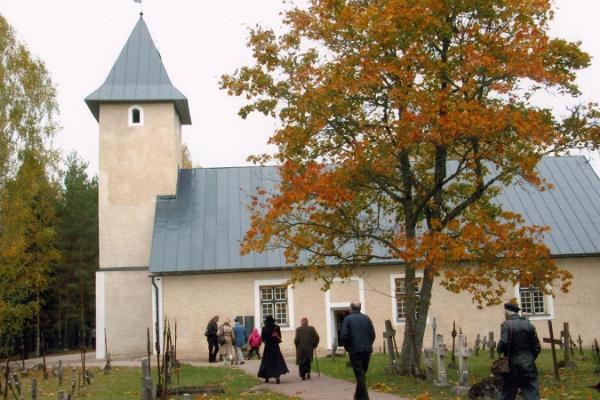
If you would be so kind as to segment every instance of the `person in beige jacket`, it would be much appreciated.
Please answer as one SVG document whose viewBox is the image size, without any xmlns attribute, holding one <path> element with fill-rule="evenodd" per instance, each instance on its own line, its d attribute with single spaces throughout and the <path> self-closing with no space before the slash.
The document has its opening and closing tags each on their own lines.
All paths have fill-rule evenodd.
<svg viewBox="0 0 600 400">
<path fill-rule="evenodd" d="M 231 326 L 231 322 L 228 317 L 221 326 L 218 332 L 220 348 L 220 353 L 222 357 L 225 366 L 230 366 L 233 360 L 233 344 L 235 340 L 235 334 L 233 329 Z"/>
</svg>

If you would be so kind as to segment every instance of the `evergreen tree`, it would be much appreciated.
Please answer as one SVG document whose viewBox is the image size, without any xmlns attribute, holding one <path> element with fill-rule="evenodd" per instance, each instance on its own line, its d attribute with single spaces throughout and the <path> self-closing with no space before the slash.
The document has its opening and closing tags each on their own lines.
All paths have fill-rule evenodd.
<svg viewBox="0 0 600 400">
<path fill-rule="evenodd" d="M 79 344 L 79 338 L 83 339 L 93 327 L 94 322 L 95 296 L 94 292 L 95 272 L 98 266 L 98 216 L 97 209 L 98 183 L 96 177 L 89 178 L 86 172 L 88 164 L 74 152 L 67 157 L 63 185 L 63 192 L 59 206 L 58 241 L 60 250 L 63 256 L 61 262 L 55 266 L 53 273 L 54 288 L 47 296 L 53 300 L 48 306 L 48 313 L 57 345 L 67 348 Z"/>
</svg>

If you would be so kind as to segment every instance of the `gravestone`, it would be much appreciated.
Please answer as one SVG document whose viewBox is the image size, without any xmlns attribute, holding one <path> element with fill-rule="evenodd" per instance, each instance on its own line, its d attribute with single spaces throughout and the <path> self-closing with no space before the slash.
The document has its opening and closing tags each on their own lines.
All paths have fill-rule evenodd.
<svg viewBox="0 0 600 400">
<path fill-rule="evenodd" d="M 192 398 L 190 394 L 186 393 L 187 394 L 183 394 L 183 400 L 192 400 Z"/>
<path fill-rule="evenodd" d="M 22 389 L 20 381 L 18 376 L 17 373 L 13 372 L 11 375 L 11 379 L 12 381 L 11 383 L 13 387 L 16 391 L 19 398 L 21 399 L 22 397 Z"/>
<path fill-rule="evenodd" d="M 58 400 L 66 400 L 66 398 L 64 390 L 59 390 L 58 395 Z"/>
<path fill-rule="evenodd" d="M 482 349 L 487 349 L 487 336 L 483 336 L 483 338 L 481 344 L 481 349 L 484 350 Z"/>
<path fill-rule="evenodd" d="M 433 318 L 432 321 L 432 349 L 431 347 L 432 352 L 434 352 L 436 348 L 436 343 L 437 327 L 437 323 L 436 318 Z"/>
<path fill-rule="evenodd" d="M 71 389 L 69 395 L 70 397 L 74 397 L 75 393 L 76 385 L 77 379 L 76 381 L 76 376 L 77 376 L 75 367 L 72 367 L 71 374 Z"/>
<path fill-rule="evenodd" d="M 478 356 L 479 354 L 481 342 L 480 334 L 477 334 L 475 342 L 475 346 L 474 351 L 475 349 L 475 355 Z"/>
<path fill-rule="evenodd" d="M 463 334 L 458 334 L 458 346 L 456 350 L 456 356 L 458 357 L 459 367 L 459 386 L 464 387 L 468 387 L 469 377 L 469 366 L 468 360 L 472 353 L 472 349 L 467 348 L 467 337 Z"/>
<path fill-rule="evenodd" d="M 473 349 L 469 348 L 468 345 L 467 336 L 464 334 L 460 334 L 458 338 L 458 344 L 457 355 L 459 363 L 459 384 L 467 387 L 469 380 L 469 359 L 473 354 Z"/>
<path fill-rule="evenodd" d="M 424 349 L 424 357 L 425 367 L 426 379 L 429 383 L 433 382 L 433 357 L 434 349 Z"/>
<path fill-rule="evenodd" d="M 142 400 L 156 400 L 156 387 L 154 386 L 152 381 L 150 367 L 148 358 L 141 361 L 142 369 Z"/>
<path fill-rule="evenodd" d="M 32 400 L 37 400 L 38 398 L 38 392 L 37 383 L 37 379 L 33 378 L 31 384 L 31 396 Z"/>
<path fill-rule="evenodd" d="M 495 357 L 495 351 L 497 344 L 495 340 L 494 339 L 494 332 L 492 331 L 491 330 L 488 334 L 489 336 L 487 344 L 489 351 L 490 359 L 494 359 Z"/>
<path fill-rule="evenodd" d="M 62 386 L 63 382 L 64 373 L 64 369 L 62 360 L 59 360 L 58 363 L 57 374 L 58 378 L 58 382 L 59 386 Z"/>
<path fill-rule="evenodd" d="M 435 351 L 437 363 L 437 379 L 434 384 L 439 387 L 444 387 L 448 386 L 447 376 L 446 369 L 446 361 L 447 347 L 444 342 L 443 335 L 438 334 L 436 340 L 436 347 Z"/>
<path fill-rule="evenodd" d="M 564 325 L 563 335 L 564 341 L 563 355 L 564 359 L 563 362 L 565 368 L 570 369 L 576 369 L 577 367 L 576 363 L 572 360 L 571 343 L 571 338 L 569 328 L 569 323 L 565 322 Z"/>
<path fill-rule="evenodd" d="M 392 372 L 396 372 L 398 370 L 398 366 L 396 361 L 397 353 L 397 349 L 395 341 L 395 336 L 396 332 L 393 328 L 390 320 L 385 320 L 385 327 L 386 329 L 384 333 L 384 337 L 386 341 L 388 353 L 388 370 Z"/>
<path fill-rule="evenodd" d="M 552 352 L 553 362 L 554 375 L 556 380 L 559 381 L 560 377 L 559 369 L 557 360 L 556 351 L 555 345 L 559 344 L 562 341 L 554 338 L 552 322 L 553 321 L 549 320 L 548 321 L 549 338 L 543 338 L 543 343 L 550 343 Z"/>
</svg>

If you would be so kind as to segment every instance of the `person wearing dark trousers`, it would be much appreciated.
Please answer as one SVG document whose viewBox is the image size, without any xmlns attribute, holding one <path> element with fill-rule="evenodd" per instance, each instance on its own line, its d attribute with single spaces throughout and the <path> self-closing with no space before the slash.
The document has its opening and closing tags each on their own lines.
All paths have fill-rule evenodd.
<svg viewBox="0 0 600 400">
<path fill-rule="evenodd" d="M 296 363 L 299 367 L 299 373 L 302 379 L 303 380 L 310 379 L 311 365 L 315 349 L 318 345 L 320 339 L 314 327 L 308 325 L 308 318 L 302 318 L 300 327 L 297 328 L 295 335 L 294 342 L 296 349 Z"/>
<path fill-rule="evenodd" d="M 366 374 L 368 370 L 370 359 L 373 349 L 373 343 L 375 339 L 375 331 L 371 319 L 366 315 L 361 313 L 361 303 L 353 299 L 350 305 L 350 314 L 344 318 L 342 325 L 340 334 L 342 343 L 344 347 L 349 354 L 351 363 L 355 376 L 357 384 L 354 396 L 354 400 L 368 400 L 369 398 L 366 382 Z"/>
<path fill-rule="evenodd" d="M 520 309 L 516 299 L 511 299 L 504 307 L 506 320 L 501 325 L 501 334 L 497 349 L 499 354 L 503 353 L 509 362 L 509 373 L 503 377 L 503 383 L 501 400 L 516 400 L 517 393 L 520 388 L 525 400 L 540 400 L 538 373 L 535 361 L 541 350 L 540 343 L 534 326 L 527 320 L 519 316 Z"/>
<path fill-rule="evenodd" d="M 205 334 L 208 343 L 209 353 L 209 363 L 213 363 L 217 362 L 217 355 L 219 351 L 218 335 L 218 331 L 219 327 L 218 325 L 219 317 L 215 315 L 209 322 L 206 329 Z"/>
</svg>

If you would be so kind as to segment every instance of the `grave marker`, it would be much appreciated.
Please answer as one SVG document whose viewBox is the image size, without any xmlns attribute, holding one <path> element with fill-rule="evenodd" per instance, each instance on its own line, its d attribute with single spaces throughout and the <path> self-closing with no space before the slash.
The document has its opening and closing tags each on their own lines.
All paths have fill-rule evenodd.
<svg viewBox="0 0 600 400">
<path fill-rule="evenodd" d="M 452 368 L 456 370 L 457 366 L 455 358 L 455 342 L 457 334 L 455 323 L 455 321 L 453 321 L 453 328 L 451 333 L 452 339 L 452 344 L 451 361 L 449 365 L 448 364 L 448 368 Z"/>
<path fill-rule="evenodd" d="M 576 363 L 572 360 L 571 337 L 569 329 L 569 323 L 565 322 L 564 325 L 563 335 L 564 339 L 564 364 L 565 368 L 572 369 L 576 369 Z"/>
<path fill-rule="evenodd" d="M 455 353 L 458 358 L 459 366 L 459 385 L 453 389 L 456 391 L 454 392 L 458 394 L 466 392 L 468 389 L 469 379 L 469 375 L 468 360 L 472 353 L 472 349 L 467 348 L 467 337 L 463 334 L 458 334 L 458 346 Z"/>
<path fill-rule="evenodd" d="M 434 384 L 439 387 L 443 387 L 448 386 L 445 356 L 446 358 L 447 348 L 444 342 L 443 335 L 438 334 L 436 340 L 437 345 L 435 350 L 437 362 L 437 380 Z"/>
<path fill-rule="evenodd" d="M 13 372 L 11 376 L 12 380 L 12 384 L 17 393 L 19 399 L 23 398 L 22 397 L 22 389 L 20 381 L 18 376 L 16 372 Z"/>
<path fill-rule="evenodd" d="M 594 356 L 595 356 L 596 360 L 596 361 L 598 365 L 594 371 L 595 374 L 600 374 L 600 347 L 599 347 L 597 339 L 595 337 L 594 342 L 592 348 Z"/>
<path fill-rule="evenodd" d="M 582 347 L 583 341 L 580 334 L 579 336 L 578 334 L 578 338 L 577 342 L 579 346 L 579 360 L 581 360 L 581 361 L 585 360 L 585 356 Z"/>
<path fill-rule="evenodd" d="M 429 383 L 433 382 L 433 357 L 434 349 L 424 349 L 424 356 L 425 368 L 426 378 Z"/>
<path fill-rule="evenodd" d="M 495 340 L 494 339 L 494 333 L 495 332 L 491 331 L 488 333 L 489 337 L 487 344 L 489 351 L 490 359 L 494 359 L 495 357 L 495 351 L 497 344 Z"/>
<path fill-rule="evenodd" d="M 434 352 L 436 348 L 436 343 L 437 327 L 437 323 L 436 318 L 433 318 L 432 325 L 432 349 L 431 347 L 432 352 Z"/>
<path fill-rule="evenodd" d="M 550 343 L 552 352 L 553 360 L 553 365 L 555 378 L 556 380 L 560 380 L 560 376 L 557 359 L 556 354 L 556 350 L 555 345 L 559 344 L 561 341 L 557 339 L 554 339 L 552 323 L 552 321 L 548 319 L 549 338 L 543 338 L 543 342 L 546 343 Z"/>
<path fill-rule="evenodd" d="M 398 367 L 396 363 L 397 352 L 397 348 L 395 340 L 395 336 L 396 332 L 393 328 L 390 320 L 385 320 L 385 328 L 384 337 L 386 341 L 388 353 L 388 363 L 389 363 L 388 367 L 390 371 L 396 371 Z"/>
<path fill-rule="evenodd" d="M 141 361 L 142 369 L 142 400 L 156 400 L 156 388 L 153 384 L 151 376 L 150 366 L 148 358 Z"/>
<path fill-rule="evenodd" d="M 480 334 L 477 334 L 475 342 L 475 355 L 478 356 L 479 354 L 481 342 Z"/>
<path fill-rule="evenodd" d="M 31 396 L 32 400 L 37 400 L 38 396 L 37 381 L 37 379 L 33 378 L 31 384 Z"/>
<path fill-rule="evenodd" d="M 63 383 L 64 371 L 62 360 L 59 360 L 58 363 L 58 367 L 57 371 L 58 381 L 59 386 L 62 386 Z"/>
</svg>

